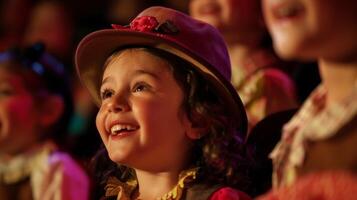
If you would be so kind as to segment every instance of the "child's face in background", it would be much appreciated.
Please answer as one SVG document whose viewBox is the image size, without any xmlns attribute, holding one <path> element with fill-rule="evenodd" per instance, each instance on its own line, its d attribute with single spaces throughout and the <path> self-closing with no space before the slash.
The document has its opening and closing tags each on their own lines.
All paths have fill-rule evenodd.
<svg viewBox="0 0 357 200">
<path fill-rule="evenodd" d="M 351 53 L 356 52 L 357 46 L 357 3 L 353 0 L 266 0 L 262 0 L 265 19 L 273 38 L 275 48 L 278 54 L 284 58 L 290 59 L 291 58 L 314 59 L 319 57 L 344 59 L 344 56 L 350 56 Z"/>
<path fill-rule="evenodd" d="M 62 5 L 51 2 L 42 2 L 35 7 L 32 12 L 28 22 L 24 37 L 24 42 L 27 46 L 40 41 L 45 44 L 47 50 L 52 53 L 61 58 L 65 58 L 71 50 L 72 34 L 72 25 L 68 16 L 65 9 L 60 6 Z"/>
<path fill-rule="evenodd" d="M 191 124 L 184 113 L 181 107 L 183 99 L 183 94 L 182 90 L 175 80 L 167 62 L 142 50 L 134 49 L 129 49 L 122 52 L 112 60 L 109 63 L 104 72 L 100 91 L 102 99 L 102 104 L 97 116 L 96 123 L 99 132 L 111 159 L 115 162 L 127 165 L 138 169 L 142 169 L 160 171 L 174 167 L 183 167 L 189 150 L 191 141 L 186 135 L 187 131 L 190 131 Z"/>
<path fill-rule="evenodd" d="M 190 15 L 195 18 L 210 24 L 219 29 L 223 33 L 227 32 L 231 32 L 248 31 L 251 29 L 256 29 L 257 27 L 262 25 L 262 21 L 261 14 L 259 7 L 259 1 L 255 0 L 190 0 L 189 7 Z M 239 35 L 236 36 L 239 37 Z"/>
<path fill-rule="evenodd" d="M 35 104 L 34 96 L 25 88 L 25 84 L 22 78 L 14 73 L 0 67 L 0 155 L 8 154 L 9 155 L 14 155 L 32 147 L 37 141 L 40 133 L 38 131 L 38 113 Z"/>
</svg>

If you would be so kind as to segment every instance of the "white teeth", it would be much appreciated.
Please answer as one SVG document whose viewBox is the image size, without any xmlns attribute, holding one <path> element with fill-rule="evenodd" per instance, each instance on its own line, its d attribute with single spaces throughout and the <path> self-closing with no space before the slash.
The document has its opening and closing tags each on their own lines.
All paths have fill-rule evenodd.
<svg viewBox="0 0 357 200">
<path fill-rule="evenodd" d="M 111 133 L 112 135 L 116 135 L 120 133 L 122 131 L 132 131 L 137 129 L 137 127 L 136 126 L 128 125 L 124 125 L 116 124 L 118 125 L 114 125 L 111 129 Z"/>
</svg>

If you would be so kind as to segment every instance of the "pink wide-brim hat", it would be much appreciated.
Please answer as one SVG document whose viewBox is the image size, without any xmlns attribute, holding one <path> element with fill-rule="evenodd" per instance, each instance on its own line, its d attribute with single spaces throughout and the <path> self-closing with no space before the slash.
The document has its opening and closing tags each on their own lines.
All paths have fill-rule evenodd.
<svg viewBox="0 0 357 200">
<path fill-rule="evenodd" d="M 96 31 L 88 35 L 81 40 L 77 48 L 75 56 L 75 60 L 77 72 L 82 82 L 87 88 L 94 99 L 96 104 L 100 106 L 100 97 L 99 93 L 104 63 L 109 56 L 116 50 L 128 46 L 149 46 L 160 49 L 175 55 L 189 62 L 209 81 L 214 85 L 219 96 L 224 99 L 225 105 L 231 113 L 227 113 L 227 115 L 231 114 L 236 118 L 237 126 L 242 135 L 246 135 L 247 127 L 247 119 L 244 107 L 241 100 L 236 91 L 230 82 L 231 76 L 231 67 L 227 49 L 223 39 L 218 31 L 210 25 L 196 20 L 185 14 L 175 10 L 163 7 L 150 7 L 141 12 L 128 26 L 113 25 L 113 29 L 108 29 Z"/>
</svg>

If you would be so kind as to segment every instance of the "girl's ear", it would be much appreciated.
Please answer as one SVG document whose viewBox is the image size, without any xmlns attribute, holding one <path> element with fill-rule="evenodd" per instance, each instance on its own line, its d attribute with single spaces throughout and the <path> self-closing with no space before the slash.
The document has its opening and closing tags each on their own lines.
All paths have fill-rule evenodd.
<svg viewBox="0 0 357 200">
<path fill-rule="evenodd" d="M 184 124 L 186 132 L 186 134 L 190 139 L 195 140 L 199 139 L 207 133 L 207 128 L 204 126 L 197 124 L 192 123 L 186 116 L 184 119 Z"/>
<path fill-rule="evenodd" d="M 64 111 L 64 104 L 63 100 L 60 96 L 54 95 L 50 95 L 50 96 L 46 98 L 46 99 L 40 107 L 41 110 L 40 111 L 41 113 L 40 122 L 43 127 L 47 127 L 50 126 L 56 122 L 61 116 Z"/>
<path fill-rule="evenodd" d="M 190 139 L 195 140 L 199 139 L 205 135 L 206 133 L 206 129 L 204 128 L 191 128 L 191 130 L 190 131 L 186 131 L 186 134 Z"/>
</svg>

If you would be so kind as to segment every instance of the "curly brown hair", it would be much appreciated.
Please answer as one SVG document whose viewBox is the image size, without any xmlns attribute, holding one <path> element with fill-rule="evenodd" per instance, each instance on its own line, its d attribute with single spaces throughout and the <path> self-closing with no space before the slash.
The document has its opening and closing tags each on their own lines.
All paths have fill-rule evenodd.
<svg viewBox="0 0 357 200">
<path fill-rule="evenodd" d="M 193 148 L 190 166 L 199 166 L 198 179 L 206 184 L 220 184 L 226 186 L 230 186 L 244 191 L 247 187 L 248 183 L 247 174 L 249 163 L 246 156 L 244 145 L 244 140 L 238 130 L 239 123 L 232 117 L 231 113 L 223 100 L 218 94 L 215 86 L 202 75 L 188 62 L 172 54 L 162 50 L 151 47 L 136 47 L 130 46 L 116 51 L 112 56 L 117 55 L 122 50 L 129 48 L 138 48 L 143 50 L 166 61 L 171 67 L 172 72 L 175 79 L 183 91 L 184 97 L 182 104 L 182 108 L 187 114 L 193 125 L 197 127 L 204 128 L 205 131 L 200 139 L 195 140 Z M 103 166 L 103 159 L 109 159 L 107 155 L 102 156 L 108 152 L 102 150 L 94 159 L 94 170 L 98 172 L 97 176 L 102 180 L 101 184 L 104 185 L 108 176 L 115 176 L 124 182 L 135 177 L 135 173 L 131 168 L 113 163 L 109 163 L 107 167 Z M 108 167 L 107 171 L 102 169 Z"/>
</svg>

